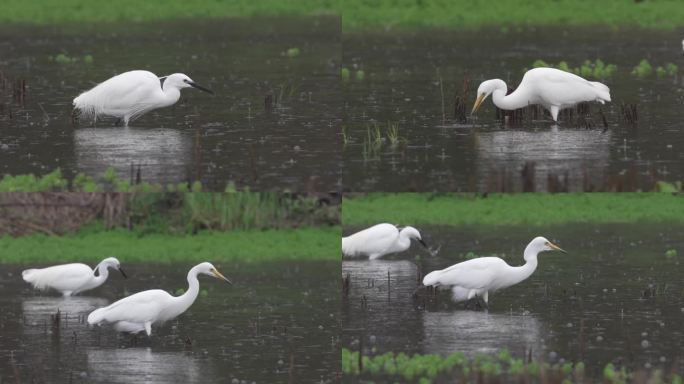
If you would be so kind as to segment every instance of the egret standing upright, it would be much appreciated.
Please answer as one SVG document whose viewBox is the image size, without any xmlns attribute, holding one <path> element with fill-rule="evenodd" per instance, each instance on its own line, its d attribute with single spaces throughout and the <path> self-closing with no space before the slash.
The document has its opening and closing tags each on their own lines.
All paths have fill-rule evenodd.
<svg viewBox="0 0 684 384">
<path fill-rule="evenodd" d="M 152 324 L 158 324 L 174 318 L 185 312 L 195 301 L 199 292 L 198 274 L 204 274 L 232 283 L 225 277 L 209 262 L 203 262 L 190 269 L 187 275 L 187 279 L 189 286 L 185 293 L 176 297 L 172 296 L 164 290 L 156 289 L 139 292 L 124 298 L 106 307 L 97 309 L 89 314 L 87 320 L 88 324 L 93 325 L 108 323 L 112 323 L 117 332 L 139 333 L 144 330 L 150 337 Z"/>
<path fill-rule="evenodd" d="M 515 285 L 526 279 L 536 270 L 538 263 L 537 257 L 540 252 L 553 250 L 566 252 L 543 237 L 535 237 L 527 246 L 524 251 L 525 264 L 517 267 L 508 265 L 505 261 L 497 257 L 481 257 L 461 262 L 442 270 L 433 271 L 424 277 L 423 282 L 424 286 L 446 286 L 452 289 L 452 299 L 456 302 L 468 300 L 477 297 L 481 297 L 487 306 L 489 292 Z"/>
<path fill-rule="evenodd" d="M 74 108 L 84 116 L 96 119 L 99 116 L 112 116 L 121 120 L 125 126 L 131 121 L 152 110 L 173 105 L 180 99 L 180 89 L 191 87 L 213 94 L 211 90 L 201 86 L 184 74 L 178 73 L 162 77 L 158 77 L 152 72 L 141 70 L 134 70 L 117 75 L 99 84 L 93 88 L 81 94 L 73 100 Z"/>
<path fill-rule="evenodd" d="M 418 230 L 408 225 L 400 230 L 394 225 L 387 223 L 382 223 L 363 230 L 346 237 L 342 237 L 342 251 L 345 256 L 367 256 L 372 260 L 387 254 L 405 251 L 410 247 L 411 239 L 415 239 L 427 248 L 426 244 L 422 239 L 421 235 Z"/>
<path fill-rule="evenodd" d="M 505 82 L 499 79 L 486 80 L 480 84 L 477 93 L 477 98 L 471 113 L 477 112 L 484 100 L 491 94 L 493 102 L 498 108 L 506 110 L 514 110 L 534 104 L 541 105 L 550 112 L 554 122 L 557 122 L 558 114 L 560 110 L 571 107 L 581 102 L 595 101 L 603 104 L 611 101 L 609 87 L 599 82 L 593 82 L 571 73 L 553 68 L 535 68 L 526 72 L 519 86 L 511 94 L 507 95 L 508 88 Z"/>
</svg>

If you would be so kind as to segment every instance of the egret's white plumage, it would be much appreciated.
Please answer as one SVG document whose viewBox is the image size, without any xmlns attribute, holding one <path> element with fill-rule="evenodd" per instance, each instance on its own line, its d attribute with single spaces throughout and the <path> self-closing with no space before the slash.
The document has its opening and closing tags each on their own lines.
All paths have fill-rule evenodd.
<svg viewBox="0 0 684 384">
<path fill-rule="evenodd" d="M 538 262 L 537 256 L 540 252 L 553 250 L 564 251 L 543 237 L 536 237 L 526 247 L 524 253 L 525 264 L 521 266 L 510 266 L 503 260 L 497 257 L 484 257 L 468 260 L 454 265 L 442 270 L 433 271 L 424 277 L 423 282 L 424 286 L 446 286 L 451 288 L 453 300 L 457 302 L 471 299 L 475 297 L 480 297 L 488 304 L 488 293 L 517 284 L 526 279 L 536 270 Z"/>
<path fill-rule="evenodd" d="M 101 261 L 94 269 L 84 264 L 80 263 L 65 264 L 39 269 L 27 269 L 22 272 L 23 279 L 28 283 L 32 284 L 34 288 L 43 290 L 52 289 L 59 291 L 65 296 L 69 296 L 98 287 L 105 282 L 108 277 L 108 269 L 113 268 L 118 269 L 125 278 L 126 276 L 117 259 L 112 256 Z"/>
<path fill-rule="evenodd" d="M 381 257 L 387 254 L 401 252 L 406 250 L 410 247 L 411 239 L 415 239 L 420 242 L 423 246 L 427 247 L 418 230 L 410 226 L 404 227 L 401 229 L 394 225 L 386 223 L 382 223 L 363 230 L 346 237 L 342 237 L 342 249 L 343 255 L 351 257 L 367 257 L 374 259 Z"/>
<path fill-rule="evenodd" d="M 491 94 L 494 103 L 499 109 L 510 110 L 522 108 L 535 103 L 541 105 L 551 113 L 554 121 L 556 121 L 560 110 L 571 107 L 581 102 L 595 101 L 602 104 L 611 100 L 609 87 L 599 82 L 589 81 L 577 75 L 554 68 L 535 68 L 526 72 L 519 86 L 510 95 L 506 95 L 508 89 L 506 84 L 503 80 L 495 79 L 484 81 L 478 88 L 476 101 L 472 113 L 476 112 L 487 97 Z"/>
<path fill-rule="evenodd" d="M 74 108 L 78 110 L 82 116 L 90 117 L 95 119 L 99 116 L 111 116 L 121 119 L 126 126 L 131 121 L 152 110 L 172 105 L 176 103 L 180 97 L 180 90 L 184 88 L 193 87 L 209 93 L 214 92 L 197 84 L 184 74 L 178 73 L 162 77 L 158 77 L 152 72 L 141 70 L 133 70 L 115 76 L 99 84 L 93 88 L 81 94 L 73 100 Z"/>
<path fill-rule="evenodd" d="M 185 312 L 194 302 L 199 292 L 199 282 L 197 278 L 198 274 L 206 274 L 229 282 L 210 262 L 203 262 L 193 267 L 187 274 L 187 279 L 189 286 L 188 290 L 182 295 L 175 297 L 163 290 L 157 289 L 143 291 L 124 298 L 106 307 L 97 309 L 89 314 L 87 320 L 89 325 L 96 325 L 108 323 L 112 324 L 115 330 L 121 332 L 137 333 L 143 331 L 151 335 L 151 324 L 158 324 L 174 318 Z"/>
</svg>

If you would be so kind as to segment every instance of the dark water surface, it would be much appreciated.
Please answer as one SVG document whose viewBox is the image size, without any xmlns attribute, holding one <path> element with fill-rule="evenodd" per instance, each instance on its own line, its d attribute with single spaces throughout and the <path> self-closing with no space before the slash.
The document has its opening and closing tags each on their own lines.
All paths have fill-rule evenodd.
<svg viewBox="0 0 684 384">
<path fill-rule="evenodd" d="M 256 189 L 333 190 L 340 182 L 341 141 L 338 134 L 341 111 L 341 91 L 339 87 L 339 67 L 341 51 L 339 18 L 322 16 L 300 19 L 264 19 L 132 24 L 74 27 L 1 27 L 0 35 L 0 172 L 12 174 L 44 174 L 58 167 L 70 177 L 79 172 L 98 177 L 111 165 L 126 179 L 131 173 L 131 165 L 140 166 L 142 181 L 168 183 L 201 180 L 208 189 L 223 190 L 229 181 Z M 73 123 L 71 117 L 73 97 L 112 76 L 132 69 L 146 69 L 160 76 L 182 71 L 198 83 L 215 90 L 215 96 L 187 88 L 175 106 L 154 111 L 131 123 L 130 127 L 114 127 L 114 120 Z M 62 53 L 77 59 L 74 63 L 60 64 L 50 58 Z M 297 58 L 286 55 L 289 48 L 300 49 Z M 94 62 L 87 64 L 82 58 L 91 54 Z M 273 101 L 268 109 L 265 100 L 269 94 Z M 21 81 L 25 81 L 25 92 L 20 91 Z"/>
<path fill-rule="evenodd" d="M 601 28 L 553 28 L 502 30 L 422 30 L 414 32 L 394 31 L 346 34 L 344 38 L 343 67 L 350 69 L 350 80 L 344 82 L 345 112 L 344 188 L 351 191 L 473 191 L 568 190 L 575 191 L 652 189 L 655 181 L 676 181 L 684 179 L 684 124 L 680 113 L 684 97 L 682 78 L 684 71 L 680 31 L 611 30 Z M 463 78 L 470 78 L 470 90 L 465 96 L 465 110 L 469 114 L 474 102 L 476 89 L 483 80 L 501 77 L 511 89 L 516 87 L 525 71 L 538 58 L 554 64 L 564 60 L 573 68 L 596 58 L 618 66 L 617 74 L 604 82 L 610 87 L 613 102 L 601 107 L 609 126 L 605 129 L 597 105 L 592 105 L 590 123 L 584 125 L 571 118 L 554 128 L 549 118 L 530 119 L 516 125 L 504 125 L 497 119 L 491 98 L 486 101 L 476 117 L 460 122 L 454 118 L 454 106 L 457 95 L 463 99 Z M 654 68 L 672 62 L 679 66 L 680 77 L 657 78 L 655 74 L 641 80 L 629 72 L 643 59 L 648 59 Z M 621 112 L 621 104 L 637 104 L 638 122 L 636 126 L 626 123 Z M 383 138 L 377 146 L 368 137 L 368 129 L 378 124 Z M 398 127 L 398 143 L 392 146 L 386 131 L 389 123 Z M 356 79 L 356 69 L 364 70 L 364 80 Z"/>
<path fill-rule="evenodd" d="M 626 225 L 587 225 L 583 226 L 556 226 L 543 229 L 514 228 L 486 231 L 460 228 L 438 227 L 419 227 L 428 244 L 440 248 L 437 256 L 431 256 L 416 243 L 409 251 L 379 260 L 343 260 L 343 276 L 351 276 L 350 294 L 342 302 L 343 346 L 357 351 L 363 337 L 364 353 L 402 352 L 447 354 L 460 351 L 472 356 L 481 353 L 489 354 L 506 347 L 515 357 L 531 356 L 535 359 L 550 362 L 584 360 L 593 377 L 609 362 L 627 366 L 634 369 L 654 368 L 675 369 L 682 373 L 684 358 L 681 347 L 684 342 L 684 267 L 681 262 L 684 238 L 681 228 Z M 490 294 L 490 311 L 464 310 L 464 303 L 451 303 L 449 292 L 445 289 L 432 296 L 422 289 L 413 298 L 420 276 L 464 260 L 468 252 L 480 256 L 498 255 L 512 265 L 523 265 L 523 248 L 536 235 L 543 235 L 568 251 L 568 255 L 555 252 L 540 253 L 538 268 L 530 278 L 515 286 Z M 671 248 L 677 250 L 680 255 L 668 258 L 664 253 Z"/>
<path fill-rule="evenodd" d="M 164 325 L 152 329 L 152 337 L 148 339 L 144 332 L 134 343 L 131 337 L 116 334 L 110 327 L 88 328 L 84 321 L 90 311 L 110 303 L 126 294 L 153 288 L 175 291 L 180 288 L 187 289 L 186 274 L 191 265 L 123 265 L 130 277 L 126 280 L 114 273 L 104 285 L 83 295 L 65 299 L 54 294 L 40 294 L 32 290 L 21 279 L 22 266 L 4 265 L 0 274 L 0 287 L 3 291 L 0 316 L 0 378 L 4 382 L 31 382 L 78 383 L 92 382 L 123 383 L 139 382 L 156 383 L 202 383 L 235 382 L 254 383 L 297 382 L 333 382 L 340 369 L 339 340 L 339 262 L 288 262 L 263 264 L 217 264 L 217 268 L 233 281 L 233 287 L 207 276 L 200 276 L 200 289 L 204 291 L 186 313 Z M 51 318 L 59 309 L 62 315 L 58 326 L 53 325 Z"/>
</svg>

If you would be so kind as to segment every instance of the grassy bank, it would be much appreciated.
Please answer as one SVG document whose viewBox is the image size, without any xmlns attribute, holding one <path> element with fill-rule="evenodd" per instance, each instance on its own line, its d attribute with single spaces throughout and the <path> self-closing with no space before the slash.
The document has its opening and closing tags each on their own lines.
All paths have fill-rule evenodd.
<svg viewBox="0 0 684 384">
<path fill-rule="evenodd" d="M 682 384 L 682 378 L 677 374 L 664 374 L 659 370 L 636 372 L 630 372 L 624 368 L 617 368 L 612 364 L 608 364 L 603 368 L 601 377 L 592 377 L 587 373 L 583 362 L 572 363 L 568 362 L 551 364 L 543 362 L 529 362 L 522 358 L 515 358 L 507 350 L 502 350 L 496 355 L 483 355 L 468 359 L 461 351 L 445 357 L 436 354 L 412 355 L 388 353 L 374 356 L 359 356 L 359 353 L 342 348 L 342 370 L 345 375 L 345 382 L 355 377 L 360 383 L 372 380 L 428 384 L 432 382 L 467 382 L 490 383 L 511 382 L 562 383 L 587 382 L 620 383 L 663 383 Z"/>
<path fill-rule="evenodd" d="M 29 1 L 5 0 L 0 14 L 0 22 L 49 24 L 56 23 L 165 20 L 175 19 L 267 16 L 299 16 L 326 13 L 342 14 L 345 29 L 382 28 L 387 26 L 406 27 L 445 27 L 458 28 L 467 27 L 563 24 L 561 25 L 590 25 L 595 24 L 623 26 L 638 26 L 650 28 L 673 28 L 684 24 L 684 8 L 678 0 L 645 1 L 605 0 L 598 2 L 586 0 L 449 0 L 379 0 L 375 1 L 357 0 L 312 0 L 290 1 L 265 0 L 257 1 L 235 0 L 226 1 L 208 0 L 196 0 L 191 2 L 179 0 L 154 0 L 144 1 L 122 0 L 113 2 L 80 0 L 66 0 L 62 1 L 44 0 Z"/>
<path fill-rule="evenodd" d="M 669 223 L 684 223 L 684 194 L 652 193 L 516 194 L 492 195 L 485 197 L 471 195 L 449 194 L 438 195 L 409 193 L 393 194 L 373 193 L 367 195 L 345 196 L 342 208 L 342 223 L 346 226 L 369 225 L 384 222 L 418 225 L 424 224 L 461 226 L 462 225 L 547 225 L 573 223 Z"/>
<path fill-rule="evenodd" d="M 122 263 L 139 262 L 151 262 L 155 263 L 197 261 L 227 262 L 237 260 L 244 262 L 256 262 L 293 259 L 304 260 L 337 260 L 339 256 L 339 245 L 340 231 L 338 227 L 288 229 L 257 231 L 201 232 L 196 235 L 183 235 L 177 236 L 162 234 L 141 235 L 125 230 L 102 231 L 86 230 L 64 236 L 33 235 L 14 238 L 7 236 L 0 238 L 0 262 L 7 263 L 50 262 L 96 262 L 108 256 L 116 256 Z"/>
</svg>

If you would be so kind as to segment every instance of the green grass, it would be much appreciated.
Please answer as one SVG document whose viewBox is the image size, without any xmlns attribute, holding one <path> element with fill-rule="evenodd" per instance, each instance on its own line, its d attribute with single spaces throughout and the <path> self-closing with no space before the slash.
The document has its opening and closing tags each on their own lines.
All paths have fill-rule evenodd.
<svg viewBox="0 0 684 384">
<path fill-rule="evenodd" d="M 339 247 L 340 231 L 339 227 L 314 228 L 218 232 L 206 231 L 200 232 L 196 235 L 181 235 L 177 236 L 162 234 L 141 235 L 123 229 L 110 231 L 92 230 L 84 230 L 78 233 L 62 236 L 33 235 L 15 238 L 7 236 L 0 238 L 0 263 L 52 262 L 95 262 L 109 256 L 115 256 L 124 264 L 132 262 L 152 262 L 156 263 L 197 261 L 211 261 L 217 263 L 227 261 L 258 262 L 273 260 L 337 260 L 339 256 Z"/>
<path fill-rule="evenodd" d="M 0 22 L 41 24 L 85 22 L 141 21 L 179 19 L 267 16 L 302 16 L 318 14 L 342 14 L 345 29 L 383 28 L 387 26 L 402 27 L 432 27 L 469 28 L 486 26 L 555 25 L 591 25 L 634 26 L 671 29 L 684 24 L 684 8 L 678 0 L 641 1 L 619 0 L 603 0 L 599 2 L 587 0 L 378 0 L 302 0 L 294 1 L 262 0 L 258 1 L 238 0 L 202 0 L 186 1 L 180 0 L 116 1 L 62 0 L 38 0 L 32 1 L 4 0 L 0 14 Z"/>
<path fill-rule="evenodd" d="M 526 225 L 530 226 L 576 223 L 642 223 L 646 222 L 671 223 L 684 223 L 684 194 L 654 193 L 588 193 L 544 194 L 494 194 L 484 198 L 473 195 L 449 194 L 438 195 L 409 193 L 395 194 L 372 193 L 367 195 L 345 196 L 342 208 L 342 223 L 346 226 L 372 225 L 381 222 L 387 222 L 405 225 L 482 225 L 487 226 Z"/>
</svg>

